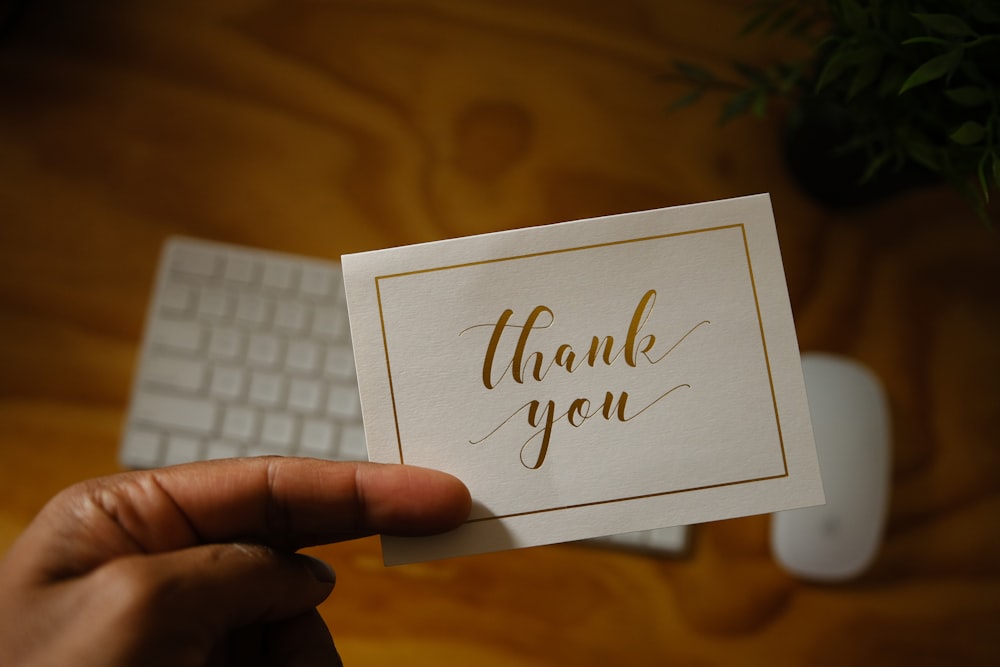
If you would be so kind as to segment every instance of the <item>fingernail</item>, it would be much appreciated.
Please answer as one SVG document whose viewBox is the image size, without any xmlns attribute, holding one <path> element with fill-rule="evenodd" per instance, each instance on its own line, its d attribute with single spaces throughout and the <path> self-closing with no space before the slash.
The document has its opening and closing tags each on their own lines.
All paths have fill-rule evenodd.
<svg viewBox="0 0 1000 667">
<path fill-rule="evenodd" d="M 326 583 L 335 583 L 336 579 L 335 572 L 330 565 L 323 561 L 308 555 L 301 554 L 305 561 L 305 565 L 312 575 L 319 581 Z"/>
</svg>

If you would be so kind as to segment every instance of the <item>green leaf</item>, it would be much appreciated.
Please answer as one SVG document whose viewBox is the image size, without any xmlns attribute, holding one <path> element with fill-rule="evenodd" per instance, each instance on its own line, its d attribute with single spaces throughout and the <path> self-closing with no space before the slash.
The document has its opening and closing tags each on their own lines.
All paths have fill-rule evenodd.
<svg viewBox="0 0 1000 667">
<path fill-rule="evenodd" d="M 945 95 L 954 102 L 959 105 L 965 107 L 974 107 L 984 105 L 988 100 L 987 90 L 976 86 L 964 86 L 958 88 L 950 89 L 945 91 Z"/>
<path fill-rule="evenodd" d="M 690 106 L 699 100 L 703 95 L 706 89 L 702 88 L 696 88 L 678 98 L 672 103 L 668 109 L 668 112 L 674 112 L 684 108 Z"/>
<path fill-rule="evenodd" d="M 975 121 L 967 121 L 948 136 L 956 143 L 965 146 L 970 146 L 980 142 L 986 137 L 986 130 L 984 126 Z"/>
<path fill-rule="evenodd" d="M 778 14 L 778 16 L 765 28 L 765 34 L 772 34 L 776 32 L 789 22 L 792 18 L 796 16 L 797 12 L 794 7 L 789 7 Z"/>
<path fill-rule="evenodd" d="M 888 69 L 883 74 L 878 89 L 879 96 L 885 98 L 896 97 L 900 88 L 906 79 L 906 72 L 899 62 L 892 62 L 888 65 Z"/>
<path fill-rule="evenodd" d="M 978 164 L 977 173 L 982 194 L 983 197 L 986 203 L 989 203 L 990 197 L 990 189 L 986 175 L 986 162 L 990 155 L 989 153 L 984 153 Z"/>
<path fill-rule="evenodd" d="M 696 83 L 712 83 L 716 82 L 716 78 L 714 74 L 708 70 L 697 65 L 684 61 L 674 60 L 674 68 L 684 77 Z"/>
<path fill-rule="evenodd" d="M 925 84 L 943 77 L 951 73 L 961 60 L 963 50 L 957 49 L 948 53 L 937 56 L 925 62 L 910 75 L 899 90 L 899 95 L 912 88 Z"/>
<path fill-rule="evenodd" d="M 819 92 L 840 78 L 848 70 L 857 66 L 860 70 L 853 79 L 852 88 L 857 85 L 856 92 L 873 82 L 878 76 L 882 58 L 882 51 L 879 47 L 860 45 L 856 39 L 843 44 L 828 59 L 822 69 L 817 80 L 815 92 Z"/>
<path fill-rule="evenodd" d="M 976 35 L 975 31 L 959 17 L 948 14 L 936 14 L 914 13 L 913 16 L 930 29 L 941 34 L 956 36 L 971 36 Z"/>
<path fill-rule="evenodd" d="M 810 32 L 813 27 L 817 24 L 817 20 L 811 16 L 805 16 L 796 21 L 792 27 L 788 31 L 789 34 L 793 36 L 800 36 L 805 35 Z"/>
<path fill-rule="evenodd" d="M 851 31 L 856 34 L 865 32 L 868 27 L 868 12 L 855 0 L 840 0 L 840 4 L 844 22 Z"/>
<path fill-rule="evenodd" d="M 777 65 L 772 77 L 777 80 L 777 90 L 781 93 L 788 93 L 793 90 L 798 83 L 802 80 L 806 64 L 804 61 L 796 61 L 791 63 L 786 63 Z"/>
<path fill-rule="evenodd" d="M 757 91 L 749 90 L 740 93 L 731 98 L 725 105 L 723 109 L 719 121 L 719 125 L 724 124 L 747 111 L 754 102 Z"/>
<path fill-rule="evenodd" d="M 864 62 L 856 74 L 851 84 L 848 94 L 848 100 L 852 100 L 861 92 L 873 83 L 877 78 L 880 73 L 881 65 L 881 58 L 877 56 L 875 58 Z"/>
<path fill-rule="evenodd" d="M 768 100 L 768 96 L 766 90 L 758 90 L 753 100 L 752 111 L 756 118 L 761 119 L 765 117 Z"/>
<path fill-rule="evenodd" d="M 777 7 L 767 7 L 751 16 L 749 20 L 744 25 L 739 33 L 740 36 L 746 36 L 756 31 L 773 16 Z"/>
<path fill-rule="evenodd" d="M 841 48 L 830 57 L 822 68 L 817 80 L 815 91 L 819 92 L 841 76 L 846 69 L 850 66 L 852 54 L 849 49 Z"/>
<path fill-rule="evenodd" d="M 841 48 L 841 44 L 843 41 L 842 37 L 836 34 L 831 33 L 822 37 L 814 46 L 814 52 L 819 53 L 833 50 L 836 45 L 837 49 Z"/>
<path fill-rule="evenodd" d="M 912 141 L 907 145 L 906 150 L 908 155 L 912 160 L 933 172 L 938 173 L 942 172 L 942 164 L 937 151 L 932 145 L 921 139 L 917 139 Z"/>
<path fill-rule="evenodd" d="M 769 77 L 765 71 L 758 67 L 753 66 L 738 61 L 733 63 L 733 67 L 737 72 L 751 83 L 761 87 L 770 88 L 772 83 Z"/>
<path fill-rule="evenodd" d="M 921 36 L 907 39 L 900 43 L 901 45 L 906 46 L 918 44 L 930 44 L 938 46 L 951 47 L 953 46 L 953 42 L 947 40 L 939 37 Z"/>
<path fill-rule="evenodd" d="M 863 185 L 871 181 L 884 166 L 892 157 L 892 152 L 886 151 L 870 161 L 858 184 Z"/>
<path fill-rule="evenodd" d="M 985 44 L 1000 41 L 1000 34 L 992 34 L 979 37 L 971 41 L 967 41 L 962 44 L 968 49 L 975 48 Z"/>
</svg>

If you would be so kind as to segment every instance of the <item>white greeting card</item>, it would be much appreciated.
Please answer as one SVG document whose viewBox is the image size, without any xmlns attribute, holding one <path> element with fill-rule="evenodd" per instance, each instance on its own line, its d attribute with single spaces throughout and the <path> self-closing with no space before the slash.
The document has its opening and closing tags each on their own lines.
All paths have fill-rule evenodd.
<svg viewBox="0 0 1000 667">
<path fill-rule="evenodd" d="M 796 508 L 824 502 L 783 269 L 768 195 L 761 195 L 346 255 L 342 260 L 369 455 L 371 461 L 414 464 L 450 472 L 466 482 L 474 499 L 469 521 L 449 534 L 424 538 L 383 538 L 384 561 L 394 564 L 535 545 Z"/>
</svg>

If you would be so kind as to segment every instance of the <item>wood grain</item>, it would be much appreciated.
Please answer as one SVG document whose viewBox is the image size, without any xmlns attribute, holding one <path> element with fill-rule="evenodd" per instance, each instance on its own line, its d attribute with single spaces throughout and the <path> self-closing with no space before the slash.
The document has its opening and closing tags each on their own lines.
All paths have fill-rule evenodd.
<svg viewBox="0 0 1000 667">
<path fill-rule="evenodd" d="M 781 158 L 781 117 L 716 126 L 717 99 L 673 115 L 664 110 L 683 88 L 660 78 L 675 57 L 724 64 L 735 57 L 769 58 L 794 47 L 777 41 L 731 40 L 741 21 L 738 2 L 656 2 L 317 0 L 166 1 L 83 3 L 36 1 L 0 44 L 0 550 L 6 549 L 48 497 L 75 480 L 116 471 L 115 451 L 156 255 L 167 234 L 180 233 L 327 257 L 353 251 L 765 191 L 772 193 L 801 347 L 847 353 L 874 367 L 889 388 L 896 434 L 891 516 L 886 544 L 872 572 L 852 585 L 816 586 L 792 580 L 775 567 L 767 545 L 766 516 L 699 525 L 690 557 L 665 559 L 565 545 L 383 569 L 375 539 L 316 549 L 339 570 L 338 589 L 322 609 L 349 664 L 626 665 L 831 664 L 996 665 L 1000 654 L 1000 235 L 985 228 L 950 191 L 931 188 L 847 214 L 826 212 L 796 190 Z"/>
</svg>

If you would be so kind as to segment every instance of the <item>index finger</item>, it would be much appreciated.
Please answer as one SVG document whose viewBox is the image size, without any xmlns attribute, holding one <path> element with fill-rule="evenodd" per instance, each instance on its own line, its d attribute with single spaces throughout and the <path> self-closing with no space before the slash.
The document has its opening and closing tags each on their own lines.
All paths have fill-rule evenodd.
<svg viewBox="0 0 1000 667">
<path fill-rule="evenodd" d="M 239 540 L 253 541 L 288 550 L 378 533 L 409 536 L 445 532 L 466 520 L 470 507 L 469 491 L 458 479 L 444 473 L 412 466 L 320 461 L 313 459 L 263 457 L 202 462 L 154 470 L 125 473 L 87 482 L 67 489 L 50 502 L 22 538 L 36 554 L 47 554 L 62 563 L 73 563 L 74 572 L 85 571 L 113 557 L 131 553 L 156 553 L 207 543 Z"/>
</svg>

